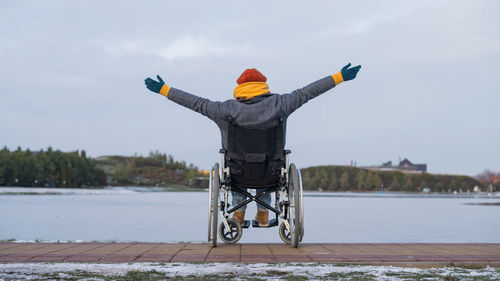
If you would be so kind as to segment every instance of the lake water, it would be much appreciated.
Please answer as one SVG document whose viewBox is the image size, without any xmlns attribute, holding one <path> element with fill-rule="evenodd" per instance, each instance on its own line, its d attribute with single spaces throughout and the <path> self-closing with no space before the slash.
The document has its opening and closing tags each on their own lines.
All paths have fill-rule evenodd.
<svg viewBox="0 0 500 281">
<path fill-rule="evenodd" d="M 56 241 L 133 241 L 156 242 L 207 242 L 207 192 L 159 192 L 154 188 L 114 188 L 101 190 L 69 189 L 34 189 L 0 188 L 0 239 Z M 365 242 L 369 243 L 404 242 L 500 242 L 500 206 L 484 205 L 473 205 L 480 203 L 500 203 L 500 194 L 456 196 L 395 194 L 306 193 L 304 198 L 305 212 L 305 233 L 303 242 Z M 277 227 L 266 229 L 246 229 L 240 242 L 281 242 Z M 19 190 L 33 192 L 61 192 L 63 195 L 4 195 Z M 248 206 L 246 220 L 254 217 L 256 208 L 254 202 Z"/>
</svg>

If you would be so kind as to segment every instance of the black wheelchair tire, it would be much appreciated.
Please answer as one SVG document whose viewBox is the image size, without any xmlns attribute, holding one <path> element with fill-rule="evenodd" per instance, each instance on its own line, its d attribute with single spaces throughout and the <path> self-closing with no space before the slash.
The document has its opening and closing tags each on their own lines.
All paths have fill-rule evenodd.
<svg viewBox="0 0 500 281">
<path fill-rule="evenodd" d="M 219 213 L 218 206 L 219 197 L 220 183 L 219 164 L 217 162 L 214 166 L 213 170 L 212 181 L 212 189 L 211 196 L 212 194 L 211 203 L 211 220 L 212 224 L 211 231 L 212 245 L 213 247 L 217 247 L 217 237 L 218 221 L 218 217 Z"/>
<path fill-rule="evenodd" d="M 285 243 L 290 245 L 291 243 L 290 237 L 290 233 L 288 231 L 284 222 L 282 221 L 279 228 L 279 233 L 281 240 Z"/>
<path fill-rule="evenodd" d="M 288 199 L 290 203 L 289 212 L 289 223 L 291 227 L 291 231 L 290 235 L 291 245 L 293 248 L 297 248 L 300 239 L 301 225 L 300 216 L 301 218 L 300 209 L 300 202 L 301 204 L 300 195 L 300 180 L 297 168 L 294 163 L 290 164 L 288 173 L 289 173 Z"/>
</svg>

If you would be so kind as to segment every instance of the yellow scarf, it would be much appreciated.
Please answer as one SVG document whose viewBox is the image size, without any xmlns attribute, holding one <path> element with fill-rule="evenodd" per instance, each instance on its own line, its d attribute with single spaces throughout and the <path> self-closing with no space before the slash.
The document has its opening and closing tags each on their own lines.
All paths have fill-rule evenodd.
<svg viewBox="0 0 500 281">
<path fill-rule="evenodd" d="M 233 94 L 236 100 L 237 99 L 248 99 L 265 94 L 270 92 L 268 86 L 265 82 L 246 82 L 248 83 L 243 83 L 237 86 L 234 90 Z"/>
</svg>

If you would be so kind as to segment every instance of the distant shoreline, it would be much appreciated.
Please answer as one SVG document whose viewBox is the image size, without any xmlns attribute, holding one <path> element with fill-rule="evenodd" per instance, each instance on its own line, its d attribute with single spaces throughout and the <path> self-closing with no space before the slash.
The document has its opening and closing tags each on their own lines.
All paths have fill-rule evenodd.
<svg viewBox="0 0 500 281">
<path fill-rule="evenodd" d="M 25 187 L 0 187 L 0 196 L 17 195 L 96 195 L 129 194 L 156 192 L 206 192 L 207 188 L 194 188 L 175 185 L 166 187 L 146 186 L 115 186 L 82 188 L 75 187 L 71 188 Z M 349 198 L 358 197 L 381 198 L 456 198 L 465 199 L 469 198 L 494 199 L 500 199 L 500 192 L 487 193 L 483 192 L 476 193 L 472 192 L 464 192 L 455 194 L 451 193 L 428 193 L 406 192 L 391 191 L 387 192 L 365 191 L 322 191 L 306 190 L 303 197 L 328 197 Z M 487 203 L 487 205 L 497 205 L 497 203 Z"/>
</svg>

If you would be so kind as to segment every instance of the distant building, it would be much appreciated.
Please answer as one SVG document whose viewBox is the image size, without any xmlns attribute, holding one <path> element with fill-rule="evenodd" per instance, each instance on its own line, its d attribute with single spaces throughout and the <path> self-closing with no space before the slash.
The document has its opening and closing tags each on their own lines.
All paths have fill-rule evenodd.
<svg viewBox="0 0 500 281">
<path fill-rule="evenodd" d="M 411 162 L 406 158 L 402 161 L 400 161 L 399 165 L 399 169 L 404 170 L 415 171 L 426 172 L 427 170 L 427 165 L 425 164 L 414 164 Z"/>
<path fill-rule="evenodd" d="M 390 171 L 397 170 L 395 171 L 414 172 L 426 172 L 427 170 L 427 165 L 425 164 L 414 164 L 406 158 L 404 160 L 400 161 L 399 160 L 399 165 L 395 166 L 392 165 L 392 161 L 388 161 L 377 166 L 367 166 L 362 168 L 365 168 L 375 170 L 386 171 Z"/>
</svg>

